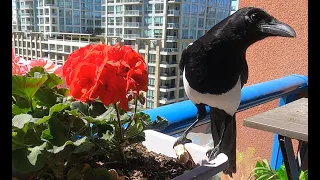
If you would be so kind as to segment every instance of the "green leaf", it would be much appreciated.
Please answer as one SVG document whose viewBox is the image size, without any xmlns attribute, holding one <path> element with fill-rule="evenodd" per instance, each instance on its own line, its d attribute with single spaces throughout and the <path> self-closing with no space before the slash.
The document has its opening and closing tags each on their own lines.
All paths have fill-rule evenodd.
<svg viewBox="0 0 320 180">
<path fill-rule="evenodd" d="M 76 148 L 73 152 L 74 153 L 81 153 L 86 152 L 93 148 L 95 145 L 93 143 L 89 142 L 85 142 L 83 143 Z"/>
<path fill-rule="evenodd" d="M 48 129 L 45 129 L 42 133 L 41 137 L 42 139 L 51 140 L 54 138 L 51 134 L 50 131 L 49 127 Z"/>
<path fill-rule="evenodd" d="M 131 125 L 127 127 L 127 132 L 126 130 L 125 136 L 126 138 L 130 138 L 135 136 L 142 132 L 144 127 L 141 120 L 137 118 L 135 118 L 131 123 Z"/>
<path fill-rule="evenodd" d="M 276 172 L 277 177 L 281 180 L 288 180 L 288 179 L 284 163 L 280 166 L 280 167 Z"/>
<path fill-rule="evenodd" d="M 20 129 L 22 129 L 26 123 L 27 123 L 33 120 L 33 117 L 31 115 L 27 114 L 20 114 L 15 116 L 14 116 L 12 120 L 12 126 L 16 127 Z"/>
<path fill-rule="evenodd" d="M 90 115 L 90 116 L 95 117 L 96 117 L 103 114 L 103 113 L 107 111 L 107 110 L 103 103 L 99 102 L 93 102 L 90 106 L 88 110 Z"/>
<path fill-rule="evenodd" d="M 73 110 L 74 109 L 76 109 L 84 115 L 88 116 L 90 115 L 89 112 L 89 105 L 85 103 L 83 103 L 80 101 L 75 101 L 70 104 L 70 108 Z"/>
<path fill-rule="evenodd" d="M 25 137 L 25 133 L 20 129 L 16 129 L 15 131 L 12 131 L 12 151 L 16 151 L 15 150 L 28 147 L 29 146 L 25 144 L 24 141 Z"/>
<path fill-rule="evenodd" d="M 45 70 L 43 70 L 45 69 L 39 66 L 37 66 L 32 68 L 31 68 L 29 72 L 28 71 L 27 76 L 32 77 L 36 76 L 34 75 L 37 74 L 42 74 L 40 75 L 45 74 L 46 74 Z"/>
<path fill-rule="evenodd" d="M 40 102 L 39 105 L 41 105 L 45 106 L 49 108 L 56 104 L 57 100 L 57 98 L 58 96 L 56 95 L 54 90 L 47 87 L 42 87 L 39 89 L 38 90 L 35 95 L 35 98 Z"/>
<path fill-rule="evenodd" d="M 38 126 L 39 125 L 45 122 L 49 121 L 49 120 L 55 112 L 60 112 L 69 107 L 70 106 L 69 104 L 65 104 L 59 103 L 60 104 L 56 104 L 50 108 L 49 114 L 48 116 L 44 116 L 43 118 L 38 121 L 37 122 Z"/>
<path fill-rule="evenodd" d="M 157 116 L 155 121 L 152 122 L 148 125 L 147 125 L 145 129 L 152 129 L 157 131 L 161 131 L 165 129 L 168 125 L 168 120 L 162 117 L 158 116 Z"/>
<path fill-rule="evenodd" d="M 43 75 L 38 77 L 31 77 L 19 76 L 13 75 L 12 78 L 12 94 L 17 95 L 26 99 L 29 101 L 31 100 L 31 99 L 40 87 L 44 84 L 47 79 L 47 76 Z"/>
<path fill-rule="evenodd" d="M 70 141 L 70 140 L 65 142 L 62 146 L 53 146 L 53 148 L 47 151 L 55 154 L 56 154 L 62 151 L 67 145 L 71 145 L 78 146 L 85 142 L 89 142 L 88 141 L 87 137 L 84 137 L 74 142 Z"/>
<path fill-rule="evenodd" d="M 17 172 L 24 173 L 37 171 L 41 169 L 44 166 L 45 162 L 45 154 L 38 154 L 37 159 L 35 165 L 32 165 L 27 157 L 30 153 L 30 151 L 26 148 L 22 148 L 24 149 L 20 149 L 13 151 L 12 152 L 12 163 L 13 167 Z"/>
<path fill-rule="evenodd" d="M 30 108 L 21 108 L 15 104 L 12 104 L 12 113 L 13 115 L 24 114 L 28 113 L 30 110 Z"/>
<path fill-rule="evenodd" d="M 62 79 L 56 75 L 52 73 L 47 75 L 48 77 L 48 79 L 45 84 L 47 87 L 51 89 L 59 85 L 62 85 L 64 83 Z"/>
<path fill-rule="evenodd" d="M 67 96 L 69 93 L 69 89 L 65 88 L 61 88 L 57 89 L 57 91 L 60 95 Z"/>
<path fill-rule="evenodd" d="M 301 171 L 299 178 L 299 180 L 308 180 L 308 170 L 304 171 Z"/>
<path fill-rule="evenodd" d="M 114 121 L 116 117 L 116 113 L 117 114 L 115 109 L 111 106 L 109 106 L 109 108 L 102 114 L 96 117 L 96 119 L 103 119 L 107 121 Z"/>
<path fill-rule="evenodd" d="M 69 135 L 69 130 L 68 125 L 62 122 L 61 119 L 65 118 L 64 117 L 64 116 L 58 114 L 54 114 L 56 115 L 51 116 L 50 120 L 48 121 L 50 132 L 50 134 L 54 137 L 50 141 L 53 145 L 60 146 L 64 144 L 68 139 Z"/>
<path fill-rule="evenodd" d="M 44 142 L 42 145 L 33 147 L 34 148 L 29 148 L 29 151 L 31 151 L 29 155 L 27 157 L 29 160 L 30 164 L 35 165 L 36 165 L 37 159 L 38 159 L 38 155 L 42 154 L 41 150 L 42 152 L 46 146 L 47 142 Z"/>
</svg>

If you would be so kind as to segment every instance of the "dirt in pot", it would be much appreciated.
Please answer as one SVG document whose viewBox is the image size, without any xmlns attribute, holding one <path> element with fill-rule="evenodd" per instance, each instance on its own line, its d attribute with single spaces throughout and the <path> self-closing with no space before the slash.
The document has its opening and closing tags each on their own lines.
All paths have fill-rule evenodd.
<svg viewBox="0 0 320 180">
<path fill-rule="evenodd" d="M 96 168 L 100 167 L 104 167 L 108 169 L 115 169 L 121 172 L 125 175 L 132 180 L 167 180 L 172 179 L 182 174 L 187 171 L 192 169 L 187 165 L 183 165 L 177 162 L 176 158 L 169 157 L 162 154 L 160 154 L 150 151 L 148 151 L 146 147 L 140 143 L 135 143 L 130 145 L 123 150 L 126 155 L 127 159 L 127 165 L 114 163 L 110 164 L 111 163 L 101 161 L 92 163 L 90 163 L 91 167 Z"/>
</svg>

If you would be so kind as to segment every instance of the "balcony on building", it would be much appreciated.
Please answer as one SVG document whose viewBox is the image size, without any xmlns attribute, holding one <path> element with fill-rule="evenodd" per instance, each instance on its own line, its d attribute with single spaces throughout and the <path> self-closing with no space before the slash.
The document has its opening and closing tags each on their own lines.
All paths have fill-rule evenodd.
<svg viewBox="0 0 320 180">
<path fill-rule="evenodd" d="M 181 0 L 168 0 L 168 3 L 181 3 Z"/>
<path fill-rule="evenodd" d="M 175 98 L 174 91 L 170 91 L 172 92 L 160 92 L 159 103 L 165 105 L 163 104 L 167 104 L 175 102 Z"/>
<path fill-rule="evenodd" d="M 142 15 L 142 11 L 140 10 L 124 10 L 123 13 L 124 16 L 141 16 Z"/>
<path fill-rule="evenodd" d="M 180 10 L 170 9 L 167 11 L 167 15 L 170 16 L 180 16 Z"/>
</svg>

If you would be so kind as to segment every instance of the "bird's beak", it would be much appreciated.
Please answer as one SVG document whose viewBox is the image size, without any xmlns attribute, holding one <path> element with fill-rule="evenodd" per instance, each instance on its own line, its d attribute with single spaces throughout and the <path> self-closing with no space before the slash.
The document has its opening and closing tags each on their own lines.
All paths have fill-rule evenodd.
<svg viewBox="0 0 320 180">
<path fill-rule="evenodd" d="M 282 22 L 275 20 L 272 21 L 268 23 L 262 24 L 260 26 L 260 31 L 269 35 L 274 36 L 291 37 L 296 37 L 296 34 L 293 28 L 286 24 Z"/>
</svg>

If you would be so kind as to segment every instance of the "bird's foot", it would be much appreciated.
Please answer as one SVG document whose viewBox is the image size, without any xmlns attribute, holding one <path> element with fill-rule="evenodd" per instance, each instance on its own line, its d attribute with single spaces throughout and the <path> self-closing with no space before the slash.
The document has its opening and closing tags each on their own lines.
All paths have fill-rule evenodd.
<svg viewBox="0 0 320 180">
<path fill-rule="evenodd" d="M 220 146 L 216 146 L 216 147 L 209 149 L 206 153 L 206 154 L 209 159 L 209 161 L 210 161 L 216 158 L 220 152 Z"/>
<path fill-rule="evenodd" d="M 185 145 L 183 144 L 190 143 L 193 141 L 187 138 L 183 135 L 179 137 L 175 142 L 173 146 L 174 147 L 180 144 Z"/>
</svg>

